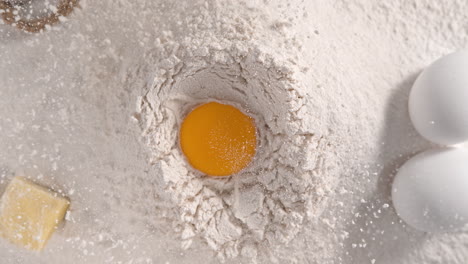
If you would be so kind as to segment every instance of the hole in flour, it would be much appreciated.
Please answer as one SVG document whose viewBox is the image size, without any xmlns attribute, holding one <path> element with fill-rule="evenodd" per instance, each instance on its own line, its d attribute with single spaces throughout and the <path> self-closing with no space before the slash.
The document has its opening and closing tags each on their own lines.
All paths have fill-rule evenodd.
<svg viewBox="0 0 468 264">
<path fill-rule="evenodd" d="M 171 127 L 180 127 L 188 113 L 198 106 L 211 101 L 234 106 L 235 108 L 240 109 L 255 120 L 256 133 L 257 137 L 256 144 L 256 154 L 250 164 L 237 174 L 245 176 L 256 174 L 263 169 L 261 163 L 270 156 L 270 150 L 267 150 L 269 138 L 276 134 L 288 134 L 289 126 L 287 104 L 287 89 L 277 89 L 270 83 L 263 80 L 258 80 L 255 76 L 243 76 L 237 64 L 230 67 L 221 69 L 214 67 L 196 70 L 194 74 L 190 74 L 184 78 L 174 77 L 173 86 L 160 87 L 167 92 L 167 97 L 160 106 L 166 109 L 173 117 Z M 175 146 L 180 146 L 180 140 L 178 132 L 174 139 Z M 186 168 L 199 177 L 203 175 L 190 167 Z M 180 159 L 186 162 L 184 155 L 180 152 Z M 160 90 L 160 94 L 165 93 Z M 270 167 L 275 165 L 270 163 Z"/>
</svg>

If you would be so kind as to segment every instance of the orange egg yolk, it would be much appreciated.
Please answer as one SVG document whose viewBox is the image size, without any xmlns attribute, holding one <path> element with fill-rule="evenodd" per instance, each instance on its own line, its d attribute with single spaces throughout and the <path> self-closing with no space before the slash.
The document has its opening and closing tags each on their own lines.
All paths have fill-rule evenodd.
<svg viewBox="0 0 468 264">
<path fill-rule="evenodd" d="M 245 114 L 238 109 L 230 105 L 221 104 L 216 102 L 210 102 L 197 107 L 193 111 L 188 114 L 182 124 L 180 131 L 180 142 L 181 148 L 189 163 L 196 169 L 208 175 L 215 176 L 225 176 L 234 174 L 240 171 L 250 163 L 256 152 L 256 131 L 253 118 Z"/>
</svg>

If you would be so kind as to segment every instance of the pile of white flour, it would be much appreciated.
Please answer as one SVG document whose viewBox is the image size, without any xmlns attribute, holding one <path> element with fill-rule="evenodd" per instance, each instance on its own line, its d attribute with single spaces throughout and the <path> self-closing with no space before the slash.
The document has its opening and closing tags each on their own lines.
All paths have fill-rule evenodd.
<svg viewBox="0 0 468 264">
<path fill-rule="evenodd" d="M 289 22 L 263 21 L 270 18 L 255 18 L 258 13 L 252 10 L 241 17 L 236 10 L 227 10 L 217 7 L 213 11 L 207 6 L 198 13 L 187 19 L 189 27 L 183 39 L 178 41 L 171 33 L 157 40 L 157 46 L 144 59 L 151 66 L 136 78 L 148 78 L 146 93 L 137 101 L 137 110 L 134 116 L 140 123 L 144 140 L 151 151 L 151 163 L 154 167 L 157 183 L 155 192 L 163 205 L 159 208 L 180 234 L 183 248 L 188 249 L 194 237 L 199 237 L 215 250 L 221 259 L 242 256 L 255 259 L 258 254 L 268 255 L 297 237 L 305 225 L 317 222 L 326 204 L 327 198 L 337 181 L 337 158 L 334 154 L 336 140 L 325 127 L 329 117 L 321 110 L 326 102 L 322 100 L 314 100 L 305 85 L 303 75 L 308 72 L 299 59 L 292 61 L 265 50 L 264 45 L 258 43 L 255 32 L 259 31 L 282 43 L 292 41 L 280 31 Z M 258 132 L 258 150 L 252 165 L 235 176 L 224 178 L 212 178 L 204 176 L 194 170 L 186 161 L 178 145 L 178 135 L 181 122 L 185 116 L 195 105 L 213 100 L 231 104 L 247 111 L 256 121 Z M 296 53 L 301 44 L 297 40 L 287 46 Z M 209 16 L 210 12 L 219 12 L 219 19 Z M 268 24 L 270 29 L 257 26 Z"/>
</svg>

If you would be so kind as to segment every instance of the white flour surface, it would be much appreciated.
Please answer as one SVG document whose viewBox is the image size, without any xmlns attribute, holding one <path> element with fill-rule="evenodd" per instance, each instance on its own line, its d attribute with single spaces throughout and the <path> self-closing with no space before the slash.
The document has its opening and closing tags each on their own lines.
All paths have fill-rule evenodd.
<svg viewBox="0 0 468 264">
<path fill-rule="evenodd" d="M 422 0 L 380 2 L 376 1 L 215 1 L 81 0 L 81 8 L 47 32 L 34 35 L 22 33 L 7 25 L 0 26 L 0 194 L 14 175 L 25 175 L 68 196 L 72 202 L 66 223 L 58 229 L 43 253 L 31 253 L 0 240 L 1 263 L 389 263 L 464 263 L 468 257 L 468 233 L 433 235 L 418 232 L 404 225 L 395 214 L 390 201 L 390 186 L 395 170 L 414 153 L 432 147 L 413 130 L 407 114 L 407 96 L 412 83 L 421 69 L 440 56 L 468 46 L 468 2 L 460 0 L 448 1 Z M 185 114 L 197 104 L 213 100 L 238 106 L 255 118 L 258 131 L 258 152 L 252 164 L 236 176 L 224 178 L 207 178 L 188 166 L 178 146 L 178 128 Z"/>
</svg>

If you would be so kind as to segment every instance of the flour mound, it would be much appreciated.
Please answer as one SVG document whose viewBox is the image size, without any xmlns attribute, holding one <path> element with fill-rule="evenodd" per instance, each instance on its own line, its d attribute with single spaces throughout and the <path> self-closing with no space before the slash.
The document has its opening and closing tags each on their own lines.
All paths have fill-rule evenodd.
<svg viewBox="0 0 468 264">
<path fill-rule="evenodd" d="M 255 32 L 266 32 L 266 28 L 254 30 L 255 25 L 266 24 L 251 19 L 251 13 L 246 20 L 237 14 L 230 18 L 228 12 L 223 19 L 205 16 L 205 20 L 199 20 L 200 15 L 194 17 L 183 39 L 177 40 L 170 31 L 157 41 L 154 49 L 143 58 L 151 67 L 140 71 L 142 78 L 147 78 L 146 91 L 139 99 L 134 117 L 139 123 L 142 130 L 142 137 L 150 151 L 150 161 L 154 169 L 152 174 L 157 182 L 155 192 L 160 206 L 154 209 L 169 221 L 180 235 L 182 247 L 186 249 L 191 247 L 194 240 L 201 239 L 213 249 L 221 260 L 238 256 L 254 259 L 266 256 L 275 261 L 274 252 L 291 242 L 303 229 L 305 225 L 317 222 L 326 204 L 327 198 L 337 179 L 336 157 L 332 157 L 333 140 L 328 139 L 328 130 L 317 109 L 324 109 L 307 92 L 311 90 L 302 81 L 306 72 L 300 65 L 297 58 L 290 59 L 287 51 L 281 54 L 273 54 L 267 46 L 256 41 Z M 211 101 L 217 101 L 239 107 L 256 120 L 258 145 L 256 155 L 251 165 L 234 176 L 222 178 L 208 177 L 190 167 L 179 147 L 178 138 L 180 125 L 185 115 L 197 105 Z M 281 23 L 275 23 L 271 28 L 282 28 Z M 317 112 L 317 116 L 311 117 L 310 112 Z M 292 37 L 284 41 L 291 41 Z"/>
</svg>

